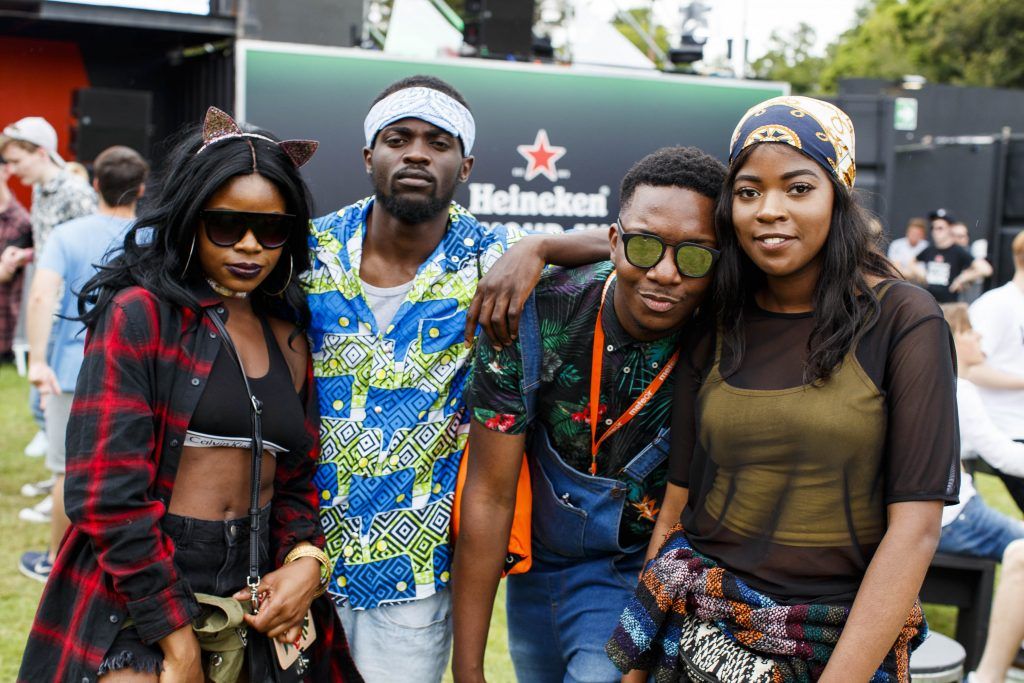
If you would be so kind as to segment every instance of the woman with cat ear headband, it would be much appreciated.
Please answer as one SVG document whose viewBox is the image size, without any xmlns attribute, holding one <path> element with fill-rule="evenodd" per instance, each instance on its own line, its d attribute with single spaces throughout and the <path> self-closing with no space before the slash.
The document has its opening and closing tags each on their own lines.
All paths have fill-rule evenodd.
<svg viewBox="0 0 1024 683">
<path fill-rule="evenodd" d="M 267 131 L 243 128 L 222 111 L 210 108 L 202 128 L 185 134 L 170 154 L 157 196 L 126 236 L 119 253 L 83 288 L 80 310 L 89 333 L 68 431 L 67 509 L 73 525 L 57 557 L 25 650 L 19 681 L 199 681 L 212 678 L 230 657 L 202 652 L 196 630 L 209 596 L 243 607 L 244 678 L 252 683 L 287 679 L 357 680 L 333 606 L 321 595 L 331 572 L 318 519 L 313 473 L 319 452 L 318 415 L 308 347 L 302 332 L 310 318 L 297 276 L 310 267 L 306 243 L 311 199 L 298 169 L 317 148 L 314 141 L 279 141 Z M 297 646 L 305 651 L 287 671 L 274 655 Z M 312 606 L 313 630 L 305 620 Z"/>
</svg>

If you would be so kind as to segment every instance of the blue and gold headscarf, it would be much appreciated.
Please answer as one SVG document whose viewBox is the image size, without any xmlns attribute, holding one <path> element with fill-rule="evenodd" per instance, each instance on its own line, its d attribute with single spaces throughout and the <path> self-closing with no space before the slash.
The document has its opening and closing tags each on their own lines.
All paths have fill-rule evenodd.
<svg viewBox="0 0 1024 683">
<path fill-rule="evenodd" d="M 852 122 L 847 114 L 830 103 L 804 96 L 783 96 L 764 101 L 749 109 L 735 129 L 730 146 L 730 163 L 744 149 L 753 144 L 768 142 L 789 144 L 816 161 L 848 188 L 853 188 L 856 173 L 855 160 L 855 136 Z"/>
</svg>

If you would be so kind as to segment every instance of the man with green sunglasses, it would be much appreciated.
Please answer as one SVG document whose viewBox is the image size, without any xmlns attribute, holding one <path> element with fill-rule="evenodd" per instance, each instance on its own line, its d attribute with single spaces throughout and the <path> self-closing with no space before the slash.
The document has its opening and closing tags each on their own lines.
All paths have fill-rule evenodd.
<svg viewBox="0 0 1024 683">
<path fill-rule="evenodd" d="M 620 214 L 615 227 L 623 243 L 625 259 L 632 265 L 645 270 L 654 267 L 661 261 L 666 249 L 673 249 L 673 259 L 681 275 L 685 277 L 698 278 L 703 277 L 709 273 L 720 255 L 718 250 L 703 244 L 684 241 L 674 245 L 669 245 L 659 236 L 644 232 L 625 232 Z"/>
<path fill-rule="evenodd" d="M 684 328 L 708 291 L 717 255 L 713 208 L 727 169 L 717 160 L 694 148 L 660 149 L 632 166 L 621 183 L 619 220 L 608 230 L 611 261 L 570 269 L 548 269 L 535 290 L 532 330 L 525 311 L 516 343 L 498 350 L 488 337 L 477 345 L 468 403 L 471 410 L 468 471 L 462 497 L 453 578 L 455 647 L 453 667 L 456 683 L 480 683 L 493 596 L 504 565 L 523 453 L 527 452 L 532 493 L 531 568 L 527 573 L 509 575 L 507 584 L 509 648 L 518 679 L 542 683 L 567 680 L 619 681 L 620 674 L 604 653 L 604 645 L 634 587 L 643 559 L 659 542 L 651 539 L 666 483 L 669 421 L 675 384 L 695 377 Z M 527 376 L 540 376 L 539 384 L 523 386 Z M 678 519 L 679 509 L 662 513 Z"/>
</svg>

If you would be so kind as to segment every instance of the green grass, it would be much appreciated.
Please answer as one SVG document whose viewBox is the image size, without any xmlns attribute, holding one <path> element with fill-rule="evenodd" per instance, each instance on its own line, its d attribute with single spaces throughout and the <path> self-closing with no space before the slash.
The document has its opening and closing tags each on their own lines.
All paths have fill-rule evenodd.
<svg viewBox="0 0 1024 683">
<path fill-rule="evenodd" d="M 27 458 L 21 452 L 36 430 L 27 407 L 27 383 L 9 366 L 0 366 L 0 445 L 0 534 L 4 570 L 0 574 L 0 681 L 15 680 L 25 641 L 42 588 L 41 584 L 23 577 L 17 570 L 16 562 L 24 550 L 44 548 L 49 531 L 46 525 L 25 523 L 18 519 L 18 510 L 36 501 L 19 496 L 22 483 L 44 479 L 47 475 L 41 458 Z M 490 683 L 511 683 L 515 680 L 508 654 L 504 602 L 504 584 L 495 603 L 485 666 Z M 975 484 L 989 505 L 1009 515 L 1020 517 L 1020 513 L 999 480 L 989 475 L 981 474 L 975 477 Z M 931 629 L 953 637 L 955 627 L 955 608 L 928 604 L 925 608 Z"/>
<path fill-rule="evenodd" d="M 42 584 L 24 577 L 17 571 L 17 562 L 22 552 L 29 549 L 41 550 L 48 542 L 48 525 L 24 523 L 18 519 L 18 509 L 34 504 L 36 500 L 23 497 L 18 493 L 23 483 L 45 479 L 48 475 L 41 458 L 29 458 L 22 455 L 23 448 L 37 430 L 27 407 L 28 385 L 8 364 L 0 367 L 0 537 L 3 550 L 0 563 L 0 627 L 0 681 L 13 681 L 16 676 L 28 631 L 42 590 Z"/>
</svg>

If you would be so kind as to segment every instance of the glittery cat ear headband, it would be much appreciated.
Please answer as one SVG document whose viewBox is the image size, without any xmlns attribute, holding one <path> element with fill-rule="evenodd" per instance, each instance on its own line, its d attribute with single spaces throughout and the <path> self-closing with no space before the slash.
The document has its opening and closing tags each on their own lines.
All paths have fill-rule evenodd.
<svg viewBox="0 0 1024 683">
<path fill-rule="evenodd" d="M 203 144 L 196 153 L 197 156 L 212 145 L 227 139 L 238 138 L 251 138 L 263 140 L 276 145 L 288 156 L 297 169 L 308 162 L 315 152 L 318 146 L 318 142 L 313 140 L 287 140 L 279 142 L 261 134 L 244 132 L 232 118 L 225 112 L 212 106 L 207 109 L 203 127 Z M 255 151 L 251 142 L 247 140 L 253 153 L 253 164 L 255 169 Z"/>
</svg>

